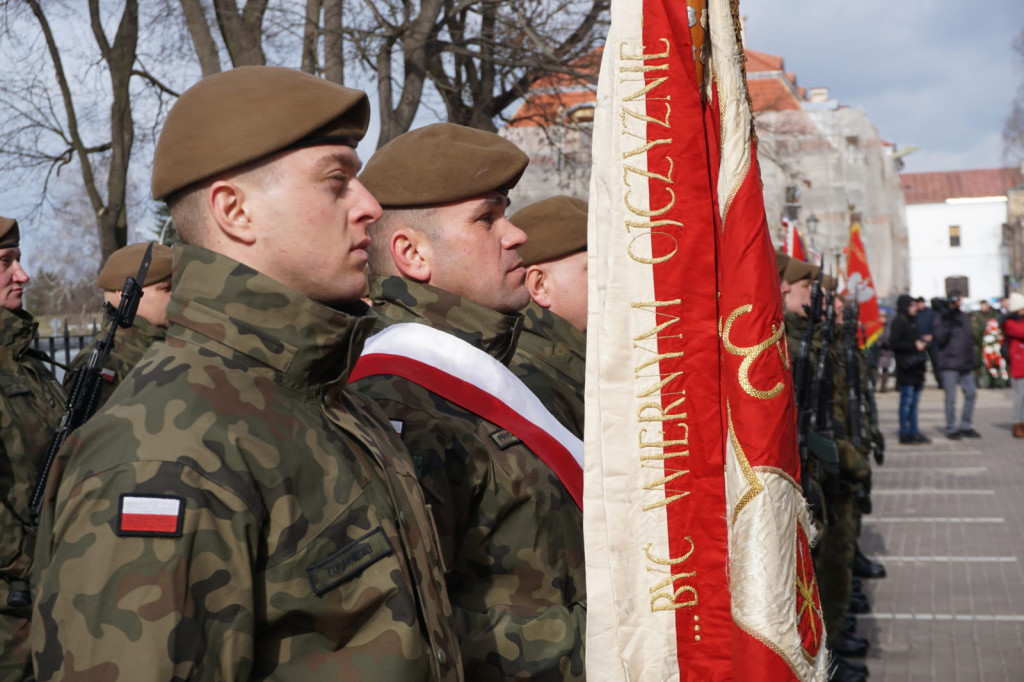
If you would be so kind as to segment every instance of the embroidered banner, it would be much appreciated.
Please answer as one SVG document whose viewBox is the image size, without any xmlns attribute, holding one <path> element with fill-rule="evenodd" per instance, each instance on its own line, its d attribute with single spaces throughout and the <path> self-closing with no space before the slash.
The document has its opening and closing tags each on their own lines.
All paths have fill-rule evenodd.
<svg viewBox="0 0 1024 682">
<path fill-rule="evenodd" d="M 765 217 L 738 37 L 738 8 L 728 0 L 642 1 L 613 0 L 610 32 L 602 61 L 595 121 L 588 252 L 590 273 L 584 523 L 587 535 L 588 606 L 587 665 L 605 680 L 767 680 L 824 679 L 826 666 L 820 612 L 808 547 L 812 530 L 800 490 L 793 396 L 774 255 Z"/>
</svg>

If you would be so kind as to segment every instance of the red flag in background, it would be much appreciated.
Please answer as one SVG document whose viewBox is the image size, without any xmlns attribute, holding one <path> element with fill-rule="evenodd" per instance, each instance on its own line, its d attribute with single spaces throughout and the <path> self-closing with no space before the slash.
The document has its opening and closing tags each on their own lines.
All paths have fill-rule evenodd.
<svg viewBox="0 0 1024 682">
<path fill-rule="evenodd" d="M 774 254 L 765 215 L 734 0 L 612 0 L 610 32 L 602 63 L 595 119 L 588 258 L 590 278 L 584 515 L 588 577 L 587 668 L 605 681 L 824 680 L 827 665 L 820 609 L 809 550 L 810 520 L 801 492 L 792 383 Z"/>
<path fill-rule="evenodd" d="M 863 337 L 858 334 L 859 344 L 862 349 L 868 347 L 876 341 L 883 331 L 883 323 L 881 319 L 876 290 L 872 279 L 863 243 L 860 234 L 860 226 L 855 222 L 851 224 L 849 242 L 847 248 L 847 273 L 845 294 L 855 295 L 859 308 L 858 318 L 865 331 Z"/>
<path fill-rule="evenodd" d="M 790 257 L 803 261 L 808 261 L 807 253 L 798 229 L 796 221 L 790 221 L 784 218 L 782 223 L 785 225 L 787 238 L 786 251 Z"/>
</svg>

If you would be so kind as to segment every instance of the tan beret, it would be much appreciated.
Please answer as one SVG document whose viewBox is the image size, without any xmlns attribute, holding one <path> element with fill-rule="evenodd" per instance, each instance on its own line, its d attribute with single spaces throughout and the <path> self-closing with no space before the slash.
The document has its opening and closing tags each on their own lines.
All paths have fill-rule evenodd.
<svg viewBox="0 0 1024 682">
<path fill-rule="evenodd" d="M 514 144 L 494 133 L 450 123 L 437 123 L 405 133 L 378 150 L 367 163 L 359 178 L 384 208 L 394 208 L 432 205 L 467 199 L 493 190 L 506 191 L 515 186 L 529 162 L 527 155 Z"/>
<path fill-rule="evenodd" d="M 107 260 L 96 279 L 96 286 L 107 291 L 121 291 L 128 277 L 136 277 L 149 242 L 130 244 L 114 252 Z M 143 286 L 151 285 L 170 277 L 172 268 L 173 248 L 159 244 L 154 244 L 150 266 L 147 272 Z"/>
<path fill-rule="evenodd" d="M 518 211 L 510 217 L 510 221 L 525 232 L 528 238 L 526 244 L 517 250 L 525 266 L 556 259 L 587 249 L 587 224 L 588 206 L 585 201 L 567 196 L 556 196 L 531 204 Z"/>
<path fill-rule="evenodd" d="M 15 219 L 0 216 L 0 248 L 15 248 L 19 246 L 20 242 L 20 231 L 18 223 Z"/>
<path fill-rule="evenodd" d="M 783 273 L 783 277 L 788 283 L 792 284 L 804 279 L 815 279 L 820 269 L 810 263 L 793 258 L 790 258 Z"/>
<path fill-rule="evenodd" d="M 293 69 L 267 66 L 246 66 L 209 76 L 184 92 L 168 113 L 155 152 L 151 187 L 153 198 L 160 199 L 203 179 L 282 150 L 302 141 L 312 144 L 324 137 L 323 144 L 342 144 L 338 138 L 348 138 L 352 146 L 364 136 L 369 119 L 369 103 L 364 91 L 347 88 Z"/>
<path fill-rule="evenodd" d="M 776 260 L 777 268 L 780 278 L 783 278 L 786 268 L 791 257 L 783 251 L 776 251 Z"/>
</svg>

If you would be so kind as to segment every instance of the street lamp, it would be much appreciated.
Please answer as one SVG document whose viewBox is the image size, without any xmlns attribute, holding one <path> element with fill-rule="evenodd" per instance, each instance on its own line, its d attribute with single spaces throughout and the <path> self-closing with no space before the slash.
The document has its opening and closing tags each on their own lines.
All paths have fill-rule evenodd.
<svg viewBox="0 0 1024 682">
<path fill-rule="evenodd" d="M 807 223 L 808 231 L 809 235 L 813 237 L 817 235 L 817 227 L 819 223 L 819 219 L 813 213 L 807 218 Z"/>
</svg>

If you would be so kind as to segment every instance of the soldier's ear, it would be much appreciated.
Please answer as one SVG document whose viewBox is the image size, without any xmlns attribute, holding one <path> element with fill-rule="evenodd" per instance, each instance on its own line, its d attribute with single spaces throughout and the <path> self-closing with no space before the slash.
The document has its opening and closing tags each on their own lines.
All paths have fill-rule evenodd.
<svg viewBox="0 0 1024 682">
<path fill-rule="evenodd" d="M 525 285 L 533 301 L 542 307 L 549 309 L 552 303 L 551 299 L 547 274 L 541 266 L 532 265 L 527 268 L 525 281 Z"/>
<path fill-rule="evenodd" d="M 212 183 L 207 193 L 208 208 L 220 233 L 216 236 L 225 238 L 229 241 L 248 245 L 252 245 L 256 240 L 256 233 L 246 203 L 246 196 L 244 188 L 239 184 L 231 180 L 219 180 Z"/>
<path fill-rule="evenodd" d="M 429 283 L 432 275 L 433 251 L 433 245 L 425 233 L 408 227 L 402 227 L 393 232 L 388 242 L 392 259 L 399 274 L 403 277 L 420 282 Z"/>
</svg>

